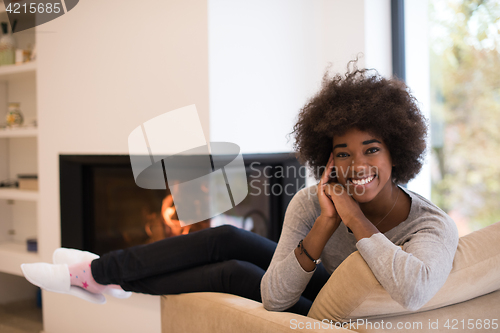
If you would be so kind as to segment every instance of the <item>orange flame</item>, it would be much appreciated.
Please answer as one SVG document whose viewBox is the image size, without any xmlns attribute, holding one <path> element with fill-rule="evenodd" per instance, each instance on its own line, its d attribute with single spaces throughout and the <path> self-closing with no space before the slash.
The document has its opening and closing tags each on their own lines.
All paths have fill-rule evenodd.
<svg viewBox="0 0 500 333">
<path fill-rule="evenodd" d="M 189 233 L 191 225 L 185 225 L 182 221 L 173 219 L 172 218 L 175 214 L 176 210 L 174 205 L 173 207 L 173 199 L 172 195 L 168 195 L 163 199 L 162 204 L 161 212 L 166 225 L 170 228 L 173 236 L 181 235 Z"/>
</svg>

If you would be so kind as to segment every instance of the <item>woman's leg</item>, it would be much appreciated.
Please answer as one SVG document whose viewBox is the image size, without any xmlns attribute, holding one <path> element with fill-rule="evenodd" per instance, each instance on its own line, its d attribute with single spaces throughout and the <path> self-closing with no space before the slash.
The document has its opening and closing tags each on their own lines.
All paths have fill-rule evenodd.
<svg viewBox="0 0 500 333">
<path fill-rule="evenodd" d="M 270 263 L 276 247 L 276 243 L 256 234 L 230 226 L 225 226 L 202 230 L 191 234 L 165 239 L 154 243 L 111 252 L 92 262 L 91 267 L 94 278 L 99 284 L 119 284 L 124 290 L 156 295 L 175 294 L 191 292 L 204 292 L 208 291 L 229 293 L 261 302 L 260 287 L 261 279 Z M 316 295 L 330 276 L 320 264 L 300 299 L 295 305 L 286 310 L 290 312 L 306 315 Z"/>
<path fill-rule="evenodd" d="M 218 292 L 236 295 L 261 302 L 260 283 L 265 270 L 247 261 L 233 260 L 226 261 L 209 264 L 171 273 L 152 276 L 137 280 L 123 282 L 122 286 L 125 290 L 156 295 L 164 295 L 197 292 Z M 301 297 L 297 303 L 285 311 L 307 315 L 312 302 L 304 297 Z"/>
<path fill-rule="evenodd" d="M 98 285 L 116 284 L 121 286 L 126 290 L 156 295 L 203 291 L 225 292 L 261 301 L 260 290 L 261 279 L 269 265 L 277 244 L 256 234 L 229 226 L 222 226 L 178 237 L 166 239 L 152 244 L 138 246 L 123 250 L 113 251 L 93 261 L 84 261 L 73 264 L 68 268 L 70 277 L 83 283 L 83 288 L 87 289 L 89 280 L 80 274 L 91 274 Z M 320 282 L 324 280 L 324 270 L 317 269 L 303 295 L 315 296 L 321 287 Z M 312 302 L 302 295 L 299 302 L 286 311 L 303 314 L 307 314 Z M 35 277 L 39 278 L 40 272 L 36 271 Z M 27 266 L 40 264 L 25 264 Z M 315 278 L 320 275 L 321 279 Z"/>
<path fill-rule="evenodd" d="M 237 260 L 230 260 L 204 265 L 170 273 L 164 273 L 140 279 L 127 281 L 123 281 L 121 285 L 125 290 L 156 295 L 160 295 L 177 294 L 195 292 L 217 292 L 228 293 L 237 295 L 255 300 L 260 302 L 260 281 L 265 271 L 261 268 L 249 262 Z"/>
<path fill-rule="evenodd" d="M 118 284 L 123 287 L 126 282 L 148 278 L 157 275 L 183 271 L 196 267 L 231 260 L 245 261 L 265 270 L 269 265 L 276 247 L 276 243 L 254 233 L 227 225 L 201 230 L 190 234 L 169 238 L 150 244 L 137 246 L 122 250 L 113 251 L 102 256 L 98 259 L 92 261 L 91 266 L 92 275 L 98 284 Z"/>
</svg>

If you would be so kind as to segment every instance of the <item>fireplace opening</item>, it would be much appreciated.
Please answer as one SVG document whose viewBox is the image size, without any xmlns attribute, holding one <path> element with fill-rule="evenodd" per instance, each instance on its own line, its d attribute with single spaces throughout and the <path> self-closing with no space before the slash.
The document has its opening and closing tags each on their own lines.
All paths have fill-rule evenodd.
<svg viewBox="0 0 500 333">
<path fill-rule="evenodd" d="M 278 153 L 274 154 L 253 154 L 243 155 L 248 183 L 248 195 L 242 202 L 224 213 L 194 224 L 183 225 L 177 215 L 174 201 L 169 189 L 159 190 L 144 189 L 137 186 L 134 180 L 129 155 L 60 155 L 61 225 L 61 242 L 63 247 L 75 248 L 101 254 L 114 250 L 154 242 L 167 237 L 171 237 L 225 224 L 229 224 L 251 231 L 268 238 L 277 241 L 281 232 L 286 207 L 295 193 L 305 186 L 305 174 L 292 153 Z"/>
</svg>

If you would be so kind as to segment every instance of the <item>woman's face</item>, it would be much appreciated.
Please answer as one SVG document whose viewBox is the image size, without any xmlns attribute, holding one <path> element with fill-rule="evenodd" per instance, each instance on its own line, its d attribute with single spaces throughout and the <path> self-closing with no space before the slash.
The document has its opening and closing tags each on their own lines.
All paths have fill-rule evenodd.
<svg viewBox="0 0 500 333">
<path fill-rule="evenodd" d="M 391 176 L 393 164 L 389 150 L 382 139 L 371 134 L 357 129 L 351 129 L 341 136 L 333 136 L 333 152 L 335 169 L 339 183 L 351 189 L 352 194 L 354 199 L 359 202 L 370 202 L 385 189 L 389 189 L 392 184 Z"/>
</svg>

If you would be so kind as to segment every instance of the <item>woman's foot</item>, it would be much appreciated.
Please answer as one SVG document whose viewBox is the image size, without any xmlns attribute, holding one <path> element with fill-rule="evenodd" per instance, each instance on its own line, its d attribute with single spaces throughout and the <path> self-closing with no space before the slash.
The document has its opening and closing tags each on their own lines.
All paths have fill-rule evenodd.
<svg viewBox="0 0 500 333">
<path fill-rule="evenodd" d="M 99 258 L 99 255 L 90 252 L 67 248 L 59 248 L 54 251 L 53 256 L 53 264 L 66 264 L 70 267 L 73 265 L 78 264 L 83 262 L 87 262 L 90 264 L 91 261 Z M 104 286 L 106 287 L 101 292 L 105 294 L 110 295 L 114 297 L 123 299 L 128 298 L 132 295 L 132 292 L 128 292 L 123 290 L 120 285 L 113 284 Z M 83 283 L 81 280 L 77 280 L 75 274 L 74 283 L 72 280 L 72 284 L 78 285 L 79 282 L 83 288 Z M 81 267 L 82 275 L 84 269 Z M 95 281 L 93 278 L 92 276 L 92 280 Z M 90 272 L 90 265 L 89 270 Z"/>
<path fill-rule="evenodd" d="M 80 287 L 92 293 L 98 294 L 102 294 L 107 287 L 108 286 L 97 283 L 94 279 L 91 273 L 91 261 L 85 261 L 68 266 L 68 269 L 70 277 L 71 285 L 75 286 Z"/>
<path fill-rule="evenodd" d="M 59 265 L 44 263 L 34 263 L 32 264 L 22 264 L 21 267 L 23 273 L 26 279 L 31 283 L 47 291 L 73 295 L 93 303 L 104 304 L 106 301 L 105 297 L 100 293 L 93 293 L 86 289 L 71 285 L 71 274 L 67 264 L 57 264 Z"/>
<path fill-rule="evenodd" d="M 92 275 L 90 266 L 92 261 L 99 258 L 99 256 L 90 252 L 64 248 L 60 248 L 53 252 L 53 264 L 44 263 L 22 264 L 21 269 L 26 279 L 31 283 L 45 290 L 55 292 L 73 295 L 93 303 L 104 304 L 106 300 L 103 294 L 107 294 L 117 298 L 129 298 L 133 293 L 125 291 L 118 285 L 102 285 L 96 282 Z"/>
</svg>

